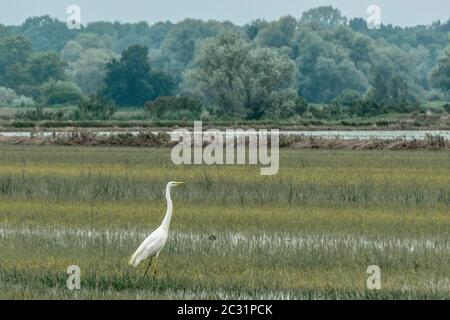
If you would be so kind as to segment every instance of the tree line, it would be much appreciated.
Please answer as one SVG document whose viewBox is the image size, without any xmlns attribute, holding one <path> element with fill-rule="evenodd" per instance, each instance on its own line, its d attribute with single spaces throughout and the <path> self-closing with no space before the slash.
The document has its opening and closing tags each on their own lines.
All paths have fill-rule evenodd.
<svg viewBox="0 0 450 320">
<path fill-rule="evenodd" d="M 364 116 L 392 112 L 409 112 L 425 101 L 450 99 L 450 55 L 449 42 L 450 20 L 444 23 L 438 21 L 429 26 L 401 27 L 382 25 L 380 29 L 370 30 L 362 18 L 348 19 L 333 7 L 321 7 L 305 11 L 301 17 L 286 16 L 274 21 L 257 20 L 240 27 L 228 22 L 186 19 L 178 23 L 160 22 L 150 26 L 146 23 L 93 22 L 77 30 L 69 30 L 65 23 L 47 16 L 28 18 L 21 26 L 0 26 L 0 106 L 46 105 L 79 105 L 79 110 L 95 117 L 107 117 L 115 111 L 113 105 L 141 107 L 158 117 L 175 119 L 197 118 L 205 115 L 234 119 L 289 118 L 301 116 L 307 111 L 318 117 L 334 118 L 344 115 Z M 307 103 L 325 106 L 312 108 Z M 102 106 L 104 111 L 92 111 Z"/>
</svg>

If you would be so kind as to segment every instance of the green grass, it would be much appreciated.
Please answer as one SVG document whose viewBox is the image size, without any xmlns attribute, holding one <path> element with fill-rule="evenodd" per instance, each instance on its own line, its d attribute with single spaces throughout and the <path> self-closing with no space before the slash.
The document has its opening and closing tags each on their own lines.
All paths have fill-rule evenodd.
<svg viewBox="0 0 450 320">
<path fill-rule="evenodd" d="M 270 177 L 261 177 L 257 166 L 175 166 L 170 163 L 170 149 L 121 148 L 37 147 L 1 146 L 0 159 L 0 298 L 39 299 L 162 299 L 198 298 L 353 299 L 450 299 L 450 153 L 421 151 L 385 152 L 281 150 L 280 174 Z M 187 187 L 175 189 L 172 196 L 175 210 L 168 243 L 160 258 L 160 277 L 142 278 L 146 265 L 130 270 L 126 261 L 145 236 L 160 224 L 165 211 L 164 186 L 170 180 L 188 181 Z M 382 269 L 382 291 L 366 290 L 367 267 L 376 264 Z M 73 292 L 66 288 L 66 268 L 74 264 L 80 266 L 82 290 Z"/>
<path fill-rule="evenodd" d="M 450 124 L 444 114 L 432 116 L 419 120 L 416 116 L 406 113 L 392 113 L 366 117 L 345 117 L 341 119 L 318 119 L 305 115 L 299 118 L 289 119 L 264 119 L 260 120 L 218 119 L 203 120 L 204 127 L 225 128 L 262 128 L 267 129 L 274 128 L 284 130 L 305 130 L 312 129 L 351 130 L 362 129 L 366 130 L 381 129 L 391 130 L 402 129 L 433 129 L 446 130 L 450 129 Z M 77 108 L 73 106 L 61 106 L 45 107 L 43 112 L 53 112 L 62 111 L 62 120 L 34 120 L 20 119 L 16 117 L 17 113 L 36 109 L 32 107 L 20 108 L 0 107 L 0 130 L 4 131 L 33 130 L 59 129 L 84 128 L 124 129 L 135 128 L 158 128 L 162 129 L 184 127 L 192 127 L 194 122 L 186 120 L 173 120 L 155 119 L 141 108 L 120 108 L 110 120 L 74 120 L 72 114 Z M 421 107 L 425 110 L 442 110 L 443 102 L 426 103 Z"/>
</svg>

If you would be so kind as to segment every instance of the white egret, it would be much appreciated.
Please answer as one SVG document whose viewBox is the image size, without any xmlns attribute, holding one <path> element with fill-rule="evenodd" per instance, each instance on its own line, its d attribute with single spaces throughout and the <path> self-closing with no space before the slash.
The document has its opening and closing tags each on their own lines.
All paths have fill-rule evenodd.
<svg viewBox="0 0 450 320">
<path fill-rule="evenodd" d="M 129 261 L 130 266 L 136 267 L 143 261 L 148 258 L 150 258 L 148 266 L 144 275 L 145 276 L 150 268 L 153 258 L 155 258 L 154 275 L 158 274 L 157 273 L 157 260 L 166 243 L 168 236 L 169 228 L 172 216 L 173 208 L 170 192 L 172 187 L 175 187 L 184 184 L 184 182 L 169 182 L 166 187 L 166 191 L 167 209 L 166 214 L 162 223 L 160 227 L 158 228 L 146 238 L 136 251 L 131 257 Z"/>
</svg>

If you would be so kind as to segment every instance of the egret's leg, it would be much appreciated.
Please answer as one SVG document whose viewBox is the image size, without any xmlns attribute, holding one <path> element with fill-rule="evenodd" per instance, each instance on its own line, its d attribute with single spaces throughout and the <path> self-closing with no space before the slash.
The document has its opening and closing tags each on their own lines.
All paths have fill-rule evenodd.
<svg viewBox="0 0 450 320">
<path fill-rule="evenodd" d="M 152 262 L 152 258 L 154 257 L 151 257 L 147 268 L 145 272 L 144 277 L 146 276 L 150 268 Z"/>
<path fill-rule="evenodd" d="M 154 272 L 155 273 L 153 273 L 155 277 L 159 274 L 158 265 L 158 256 L 160 255 L 156 255 L 155 257 Z"/>
</svg>

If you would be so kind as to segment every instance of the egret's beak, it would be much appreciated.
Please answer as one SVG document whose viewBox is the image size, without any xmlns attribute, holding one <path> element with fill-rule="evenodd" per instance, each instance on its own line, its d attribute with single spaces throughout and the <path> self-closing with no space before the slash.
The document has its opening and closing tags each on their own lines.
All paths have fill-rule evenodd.
<svg viewBox="0 0 450 320">
<path fill-rule="evenodd" d="M 184 185 L 186 183 L 184 182 L 175 182 L 176 186 Z"/>
</svg>

